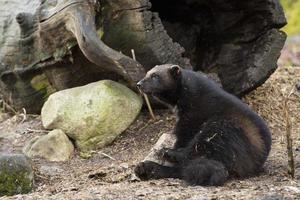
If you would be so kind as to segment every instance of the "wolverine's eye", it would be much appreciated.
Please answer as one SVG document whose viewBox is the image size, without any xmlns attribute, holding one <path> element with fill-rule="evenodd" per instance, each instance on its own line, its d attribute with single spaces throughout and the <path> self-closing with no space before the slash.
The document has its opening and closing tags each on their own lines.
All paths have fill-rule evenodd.
<svg viewBox="0 0 300 200">
<path fill-rule="evenodd" d="M 154 74 L 151 75 L 151 79 L 158 79 L 160 77 L 158 75 L 154 73 Z"/>
</svg>

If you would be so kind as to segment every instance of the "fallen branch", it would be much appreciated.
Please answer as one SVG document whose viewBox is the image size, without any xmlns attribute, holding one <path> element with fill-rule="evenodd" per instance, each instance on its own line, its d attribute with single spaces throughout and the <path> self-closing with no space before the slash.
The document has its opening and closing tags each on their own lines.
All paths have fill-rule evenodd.
<svg viewBox="0 0 300 200">
<path fill-rule="evenodd" d="M 149 100 L 148 96 L 140 90 L 139 90 L 141 94 L 142 94 L 144 98 L 149 111 L 151 116 L 154 121 L 156 118 L 155 116 Z M 134 50 L 133 49 L 131 50 L 133 59 L 134 60 L 136 61 L 136 58 Z"/>
<path fill-rule="evenodd" d="M 286 138 L 287 144 L 288 162 L 288 174 L 292 177 L 290 178 L 294 178 L 295 170 L 294 164 L 293 147 L 293 140 L 291 134 L 292 136 L 292 125 L 290 121 L 288 102 L 290 97 L 295 91 L 295 88 L 297 87 L 293 87 L 293 88 L 289 94 L 285 97 L 284 104 L 284 113 L 286 124 Z"/>
<path fill-rule="evenodd" d="M 25 130 L 32 133 L 47 133 L 51 131 L 43 130 L 36 130 L 28 128 Z"/>
</svg>

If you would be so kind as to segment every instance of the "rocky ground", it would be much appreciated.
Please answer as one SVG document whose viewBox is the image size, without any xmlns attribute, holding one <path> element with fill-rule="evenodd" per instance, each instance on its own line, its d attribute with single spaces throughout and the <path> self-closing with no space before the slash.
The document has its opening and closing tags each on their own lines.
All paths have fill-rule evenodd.
<svg viewBox="0 0 300 200">
<path fill-rule="evenodd" d="M 36 187 L 33 193 L 0 198 L 1 199 L 261 199 L 267 196 L 280 199 L 300 199 L 300 93 L 292 94 L 289 101 L 289 118 L 292 123 L 292 130 L 294 142 L 295 166 L 295 179 L 289 179 L 287 172 L 287 158 L 285 136 L 286 128 L 283 102 L 285 98 L 290 92 L 295 84 L 300 82 L 300 45 L 297 46 L 294 40 L 289 40 L 280 60 L 280 67 L 265 84 L 243 99 L 266 120 L 272 132 L 273 140 L 272 150 L 268 160 L 265 165 L 265 171 L 256 177 L 242 180 L 231 180 L 221 187 L 192 187 L 185 185 L 182 181 L 171 179 L 142 182 L 137 180 L 132 174 L 133 167 L 147 155 L 150 149 L 162 133 L 169 132 L 175 124 L 175 118 L 172 112 L 167 110 L 156 110 L 156 121 L 150 120 L 149 114 L 145 111 L 141 113 L 137 120 L 129 129 L 116 139 L 112 145 L 94 153 L 90 159 L 83 159 L 79 157 L 78 152 L 75 153 L 72 160 L 62 163 L 48 162 L 42 159 L 33 159 L 36 175 Z M 0 152 L 10 153 L 15 152 L 21 152 L 24 145 L 33 137 L 48 133 L 42 127 L 39 116 L 27 115 L 23 113 L 13 116 L 2 113 L 0 127 Z"/>
</svg>

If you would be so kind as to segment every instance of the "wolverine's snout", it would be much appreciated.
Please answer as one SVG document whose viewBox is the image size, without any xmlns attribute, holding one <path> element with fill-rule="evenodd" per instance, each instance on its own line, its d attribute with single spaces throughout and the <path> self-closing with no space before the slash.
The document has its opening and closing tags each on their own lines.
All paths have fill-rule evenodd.
<svg viewBox="0 0 300 200">
<path fill-rule="evenodd" d="M 151 93 L 152 91 L 151 87 L 152 88 L 149 84 L 149 81 L 145 79 L 140 80 L 137 84 L 138 85 L 136 85 L 139 90 L 140 91 L 146 94 Z"/>
</svg>

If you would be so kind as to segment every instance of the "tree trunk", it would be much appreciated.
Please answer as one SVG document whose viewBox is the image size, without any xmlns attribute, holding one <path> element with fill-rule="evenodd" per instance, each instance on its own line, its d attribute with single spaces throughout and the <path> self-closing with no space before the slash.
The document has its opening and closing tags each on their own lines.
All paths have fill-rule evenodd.
<svg viewBox="0 0 300 200">
<path fill-rule="evenodd" d="M 135 49 L 138 61 L 148 70 L 157 64 L 168 63 L 178 64 L 184 67 L 202 71 L 206 73 L 217 73 L 225 90 L 239 96 L 246 94 L 260 85 L 276 70 L 278 57 L 286 39 L 286 34 L 278 30 L 287 23 L 281 6 L 278 0 L 254 0 L 250 1 L 228 0 L 153 0 L 104 0 L 102 4 L 104 8 L 102 13 L 103 21 L 103 41 L 113 48 L 121 51 L 130 56 L 130 49 Z"/>
<path fill-rule="evenodd" d="M 286 38 L 285 34 L 279 30 L 286 22 L 282 8 L 278 0 L 255 0 L 249 1 L 227 0 L 111 0 L 82 0 L 46 1 L 35 0 L 19 1 L 14 0 L 0 2 L 0 74 L 0 89 L 5 100 L 17 109 L 26 108 L 28 112 L 39 112 L 44 101 L 51 92 L 81 85 L 102 79 L 125 80 L 130 87 L 134 88 L 135 82 L 139 80 L 146 71 L 159 64 L 171 63 L 179 65 L 184 68 L 209 73 L 217 74 L 225 90 L 239 96 L 243 95 L 261 85 L 277 68 L 277 60 Z M 138 62 L 131 59 L 131 49 L 134 49 Z"/>
</svg>

